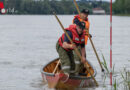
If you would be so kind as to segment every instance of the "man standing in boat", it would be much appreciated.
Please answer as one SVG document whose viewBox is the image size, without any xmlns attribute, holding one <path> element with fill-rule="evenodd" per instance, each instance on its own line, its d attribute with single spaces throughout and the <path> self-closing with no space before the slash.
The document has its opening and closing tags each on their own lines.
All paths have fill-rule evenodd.
<svg viewBox="0 0 130 90">
<path fill-rule="evenodd" d="M 73 23 L 73 24 L 77 24 L 77 23 L 82 21 L 83 22 L 85 23 L 85 26 L 87 30 L 87 32 L 85 31 L 86 32 L 85 37 L 85 45 L 87 45 L 88 38 L 89 30 L 90 23 L 88 19 L 89 10 L 85 9 L 84 8 L 81 12 L 81 14 L 79 15 L 74 16 Z M 90 37 L 92 37 L 91 34 Z"/>
<path fill-rule="evenodd" d="M 69 40 L 65 34 L 65 33 L 60 37 L 56 45 L 57 52 L 58 52 L 61 64 L 61 67 L 64 73 L 67 74 L 76 74 L 76 76 L 79 72 L 81 64 L 86 62 L 86 58 L 85 45 L 85 33 L 84 31 L 85 27 L 85 23 L 83 22 L 79 22 L 76 24 L 70 25 L 69 28 L 67 28 L 65 29 L 72 40 L 75 44 L 71 44 Z M 75 53 L 72 51 L 76 48 L 78 48 L 78 49 L 80 52 L 83 59 L 83 61 L 80 60 L 79 56 Z"/>
</svg>

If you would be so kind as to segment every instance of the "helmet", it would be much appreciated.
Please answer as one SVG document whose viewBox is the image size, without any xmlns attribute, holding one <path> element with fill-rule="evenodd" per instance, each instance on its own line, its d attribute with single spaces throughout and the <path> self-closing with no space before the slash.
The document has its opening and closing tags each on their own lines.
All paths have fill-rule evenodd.
<svg viewBox="0 0 130 90">
<path fill-rule="evenodd" d="M 80 12 L 82 13 L 89 14 L 89 10 L 88 9 L 84 9 Z"/>
<path fill-rule="evenodd" d="M 85 23 L 83 22 L 78 22 L 77 24 L 82 30 L 85 29 Z"/>
</svg>

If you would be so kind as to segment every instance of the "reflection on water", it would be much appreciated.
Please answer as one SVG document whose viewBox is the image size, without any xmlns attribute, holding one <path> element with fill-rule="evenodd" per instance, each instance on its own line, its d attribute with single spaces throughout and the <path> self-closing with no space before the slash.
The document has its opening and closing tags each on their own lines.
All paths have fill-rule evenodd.
<svg viewBox="0 0 130 90">
<path fill-rule="evenodd" d="M 40 68 L 44 65 L 46 64 L 53 59 L 58 57 L 58 54 L 56 53 L 55 46 L 56 42 L 60 36 L 63 32 L 60 27 L 54 16 L 36 16 L 31 15 L 22 16 L 24 15 L 17 16 L 13 15 L 15 16 L 2 15 L 1 17 L 0 15 L 0 90 L 50 90 L 47 88 L 47 84 L 44 84 L 41 77 Z M 115 63 L 116 67 L 115 68 L 115 72 L 119 73 L 122 69 L 124 67 L 126 67 L 129 71 L 130 67 L 130 59 L 129 55 L 130 51 L 130 39 L 129 41 L 130 35 L 130 17 L 125 17 L 113 16 L 113 64 Z M 109 48 L 110 44 L 109 36 L 110 38 L 109 29 L 109 16 L 99 16 L 93 15 L 88 17 L 91 23 L 90 26 L 90 33 L 91 33 L 93 37 L 92 39 L 94 43 L 100 58 L 103 62 L 102 58 L 101 53 L 103 53 L 105 57 L 108 64 L 109 66 Z M 109 83 L 109 75 L 106 76 L 106 78 L 102 76 L 98 62 L 91 46 L 90 42 L 89 41 L 86 47 L 87 59 L 95 66 L 98 73 L 97 74 L 96 79 L 98 82 L 100 86 L 98 87 L 81 89 L 84 90 L 110 90 L 111 88 L 110 84 Z M 64 26 L 65 27 L 66 27 L 71 24 L 73 17 L 72 15 L 63 15 L 59 16 L 59 17 Z M 50 89 L 53 90 L 55 89 Z"/>
</svg>

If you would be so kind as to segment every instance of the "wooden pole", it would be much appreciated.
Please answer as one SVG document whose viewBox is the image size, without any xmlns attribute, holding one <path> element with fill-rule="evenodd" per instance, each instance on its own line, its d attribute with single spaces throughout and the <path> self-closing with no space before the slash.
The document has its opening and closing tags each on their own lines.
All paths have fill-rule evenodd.
<svg viewBox="0 0 130 90">
<path fill-rule="evenodd" d="M 53 72 L 54 75 L 56 71 L 59 64 L 60 64 L 60 60 L 58 60 L 58 62 Z"/>
<path fill-rule="evenodd" d="M 78 5 L 75 0 L 74 1 L 74 3 L 79 14 L 81 17 L 81 15 Z"/>
<path fill-rule="evenodd" d="M 101 71 L 104 72 L 104 69 L 103 68 L 100 60 L 96 50 L 92 40 L 89 34 L 89 32 L 87 28 L 85 28 L 85 29 L 88 34 L 89 39 L 91 43 L 92 47 L 94 51 L 98 61 L 101 68 Z M 81 18 L 81 14 L 78 6 L 75 0 L 74 1 L 74 3 L 78 12 Z"/>
<path fill-rule="evenodd" d="M 74 44 L 72 40 L 64 28 L 62 24 L 57 16 L 55 12 L 53 12 L 55 16 L 61 27 L 64 32 L 68 38 L 72 45 L 73 44 Z M 89 67 L 85 64 L 85 66 L 90 74 L 96 85 L 97 87 L 98 85 L 98 84 L 96 80 L 90 71 Z M 76 54 L 80 57 L 81 61 L 83 61 L 83 59 L 77 48 L 74 49 L 74 50 Z"/>
</svg>

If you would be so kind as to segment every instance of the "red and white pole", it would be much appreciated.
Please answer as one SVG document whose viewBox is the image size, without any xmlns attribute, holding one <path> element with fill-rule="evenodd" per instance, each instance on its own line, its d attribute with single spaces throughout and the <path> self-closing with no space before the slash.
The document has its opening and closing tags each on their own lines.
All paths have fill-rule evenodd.
<svg viewBox="0 0 130 90">
<path fill-rule="evenodd" d="M 110 0 L 110 85 L 112 85 L 112 0 Z"/>
</svg>

